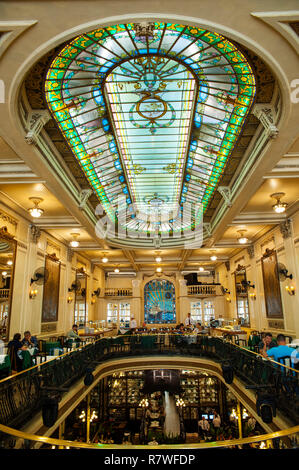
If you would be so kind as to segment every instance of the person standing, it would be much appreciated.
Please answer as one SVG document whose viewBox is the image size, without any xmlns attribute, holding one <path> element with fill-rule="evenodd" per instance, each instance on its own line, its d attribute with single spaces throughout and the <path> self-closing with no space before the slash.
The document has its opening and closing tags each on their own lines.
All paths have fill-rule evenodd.
<svg viewBox="0 0 299 470">
<path fill-rule="evenodd" d="M 191 313 L 188 313 L 188 314 L 185 320 L 185 326 L 187 327 L 191 327 L 194 323 L 194 322 L 191 317 Z"/>
<path fill-rule="evenodd" d="M 130 327 L 130 328 L 132 332 L 133 333 L 134 333 L 137 327 L 137 322 L 135 318 L 133 317 L 135 316 L 131 316 Z"/>
</svg>

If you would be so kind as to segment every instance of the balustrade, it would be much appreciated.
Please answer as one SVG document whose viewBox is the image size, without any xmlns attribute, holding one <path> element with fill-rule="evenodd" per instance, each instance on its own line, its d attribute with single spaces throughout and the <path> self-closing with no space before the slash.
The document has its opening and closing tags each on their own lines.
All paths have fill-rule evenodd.
<svg viewBox="0 0 299 470">
<path fill-rule="evenodd" d="M 105 291 L 105 296 L 108 297 L 128 297 L 132 296 L 132 289 L 130 288 L 106 288 Z"/>
<path fill-rule="evenodd" d="M 0 299 L 9 299 L 9 297 L 10 289 L 0 289 Z"/>
<path fill-rule="evenodd" d="M 85 376 L 87 367 L 116 358 L 133 357 L 137 355 L 164 355 L 208 358 L 220 364 L 228 360 L 235 374 L 248 388 L 269 387 L 274 391 L 278 409 L 292 421 L 299 422 L 299 400 L 298 396 L 299 384 L 298 371 L 275 364 L 250 351 L 217 337 L 209 337 L 205 335 L 190 336 L 184 335 L 156 334 L 158 335 L 138 335 L 103 338 L 87 344 L 67 353 L 0 381 L 0 423 L 16 427 L 20 426 L 41 409 L 44 392 L 53 388 L 62 389 L 69 388 L 77 381 Z"/>
<path fill-rule="evenodd" d="M 196 285 L 192 286 L 188 286 L 188 295 L 197 295 L 210 296 L 208 295 L 215 296 L 216 294 L 216 287 L 211 285 Z"/>
</svg>

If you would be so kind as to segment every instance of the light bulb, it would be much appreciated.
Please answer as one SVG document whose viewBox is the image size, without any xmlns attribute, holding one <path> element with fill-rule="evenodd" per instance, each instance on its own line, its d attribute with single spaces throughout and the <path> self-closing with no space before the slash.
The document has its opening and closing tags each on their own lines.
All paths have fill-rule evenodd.
<svg viewBox="0 0 299 470">
<path fill-rule="evenodd" d="M 114 271 L 115 273 L 119 273 L 120 270 L 117 268 L 115 268 Z"/>
<path fill-rule="evenodd" d="M 213 255 L 209 258 L 213 261 L 216 261 L 217 260 L 217 256 L 216 255 Z"/>
<path fill-rule="evenodd" d="M 79 242 L 75 240 L 73 240 L 70 242 L 70 246 L 75 248 L 76 247 L 80 246 L 79 245 Z"/>
<path fill-rule="evenodd" d="M 2 271 L 2 276 L 6 276 L 7 275 L 7 271 Z"/>
<path fill-rule="evenodd" d="M 157 267 L 156 270 L 156 272 L 162 272 L 162 268 L 161 267 Z"/>
<path fill-rule="evenodd" d="M 29 209 L 29 211 L 32 217 L 34 218 L 38 218 L 42 215 L 43 211 L 42 209 L 38 208 L 31 208 L 33 209 Z"/>
<path fill-rule="evenodd" d="M 240 244 L 244 244 L 247 243 L 248 239 L 249 238 L 244 237 L 240 237 L 238 240 L 238 241 Z"/>
<path fill-rule="evenodd" d="M 273 208 L 276 213 L 281 213 L 285 212 L 287 204 L 285 203 L 278 203 L 274 205 Z"/>
<path fill-rule="evenodd" d="M 9 260 L 7 262 L 8 267 L 9 266 L 13 265 L 13 261 Z"/>
<path fill-rule="evenodd" d="M 162 258 L 158 256 L 157 258 L 156 256 L 156 262 L 158 262 L 158 263 L 162 261 Z"/>
<path fill-rule="evenodd" d="M 204 271 L 204 268 L 203 267 L 199 267 L 199 271 L 202 272 Z"/>
</svg>

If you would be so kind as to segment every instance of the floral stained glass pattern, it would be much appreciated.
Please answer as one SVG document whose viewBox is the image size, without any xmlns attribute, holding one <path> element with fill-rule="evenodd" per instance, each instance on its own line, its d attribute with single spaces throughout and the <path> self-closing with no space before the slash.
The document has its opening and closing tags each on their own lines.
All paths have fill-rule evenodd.
<svg viewBox="0 0 299 470">
<path fill-rule="evenodd" d="M 235 45 L 219 34 L 199 28 L 186 25 L 156 22 L 152 24 L 151 35 L 141 36 L 135 24 L 121 24 L 96 30 L 80 35 L 63 48 L 50 64 L 45 83 L 45 93 L 49 108 L 110 219 L 114 221 L 119 217 L 118 206 L 119 196 L 125 201 L 126 215 L 123 224 L 129 232 L 147 232 L 159 228 L 160 233 L 166 233 L 187 230 L 190 226 L 182 224 L 182 208 L 184 204 L 200 204 L 204 213 L 223 173 L 226 164 L 237 141 L 255 96 L 255 79 L 249 63 Z M 156 223 L 148 220 L 149 214 L 156 210 L 160 216 Z"/>
</svg>

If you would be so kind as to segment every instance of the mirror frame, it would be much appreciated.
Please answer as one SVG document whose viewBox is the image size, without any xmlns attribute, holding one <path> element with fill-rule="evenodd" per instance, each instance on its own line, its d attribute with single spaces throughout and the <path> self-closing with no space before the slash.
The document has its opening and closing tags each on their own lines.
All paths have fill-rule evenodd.
<svg viewBox="0 0 299 470">
<path fill-rule="evenodd" d="M 242 265 L 238 265 L 234 273 L 235 279 L 235 283 L 236 301 L 236 305 L 237 317 L 238 321 L 241 317 L 239 317 L 238 306 L 238 298 L 239 296 L 237 290 L 237 275 L 240 273 L 244 272 L 244 277 L 247 282 L 246 267 Z M 249 303 L 248 292 L 248 288 L 246 288 L 246 295 L 242 296 L 243 297 L 247 299 L 248 319 L 248 323 L 246 323 L 243 325 L 242 326 L 251 328 L 250 327 L 250 314 Z"/>
<path fill-rule="evenodd" d="M 13 260 L 12 273 L 10 285 L 9 300 L 8 307 L 9 305 L 9 310 L 7 326 L 6 331 L 6 336 L 1 339 L 4 341 L 8 341 L 9 337 L 11 320 L 11 314 L 13 295 L 14 282 L 15 272 L 16 257 L 17 249 L 17 242 L 12 234 L 9 233 L 6 226 L 4 226 L 0 228 L 0 239 L 2 238 L 7 241 L 14 245 L 13 252 Z"/>
<path fill-rule="evenodd" d="M 85 285 L 83 288 L 81 285 L 81 289 L 85 289 L 84 306 L 85 306 L 84 319 L 84 326 L 86 323 L 86 317 L 87 299 L 87 274 L 83 268 L 82 267 L 76 269 L 76 273 L 75 282 L 77 282 L 78 273 L 84 275 L 85 279 Z M 73 320 L 75 324 L 75 317 L 77 298 L 77 292 L 75 289 L 74 308 L 74 313 Z"/>
</svg>

